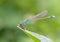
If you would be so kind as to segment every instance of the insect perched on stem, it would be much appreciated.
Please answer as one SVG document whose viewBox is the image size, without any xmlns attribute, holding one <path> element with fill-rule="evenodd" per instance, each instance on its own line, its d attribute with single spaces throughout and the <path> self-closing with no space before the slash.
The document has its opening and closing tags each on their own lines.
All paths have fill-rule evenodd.
<svg viewBox="0 0 60 42">
<path fill-rule="evenodd" d="M 24 24 L 28 24 L 29 22 L 33 22 L 38 20 L 47 19 L 47 18 L 55 18 L 55 16 L 47 16 L 47 17 L 44 17 L 44 16 L 46 16 L 48 12 L 47 10 L 42 11 L 41 13 L 38 14 L 27 19 L 22 22 L 23 23 L 18 25 L 18 27 L 20 27 L 20 28 L 25 29 L 25 27 Z M 43 17 L 44 17 L 44 18 Z"/>
</svg>

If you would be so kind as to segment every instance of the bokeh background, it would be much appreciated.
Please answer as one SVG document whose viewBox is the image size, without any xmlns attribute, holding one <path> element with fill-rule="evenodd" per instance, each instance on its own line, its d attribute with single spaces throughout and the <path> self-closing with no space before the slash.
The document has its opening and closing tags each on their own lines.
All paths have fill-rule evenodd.
<svg viewBox="0 0 60 42">
<path fill-rule="evenodd" d="M 48 10 L 48 12 L 47 16 L 51 15 L 55 15 L 57 17 L 53 19 L 51 19 L 39 20 L 34 23 L 31 23 L 27 25 L 27 29 L 31 31 L 35 32 L 41 35 L 43 35 L 49 38 L 50 38 L 55 42 L 60 42 L 60 0 L 0 0 L 0 42 L 33 42 L 33 40 L 28 37 L 24 32 L 17 28 L 17 24 L 19 24 L 21 20 L 23 20 L 29 17 L 30 16 L 37 15 L 35 14 L 39 13 L 44 10 Z"/>
</svg>

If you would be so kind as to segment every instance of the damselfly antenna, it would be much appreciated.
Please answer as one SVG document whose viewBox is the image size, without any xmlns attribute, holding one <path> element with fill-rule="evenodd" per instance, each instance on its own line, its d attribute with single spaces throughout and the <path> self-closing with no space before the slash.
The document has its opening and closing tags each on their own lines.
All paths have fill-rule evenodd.
<svg viewBox="0 0 60 42">
<path fill-rule="evenodd" d="M 24 24 L 29 24 L 27 23 L 31 22 L 43 19 L 50 18 L 55 18 L 55 16 L 50 16 L 43 18 L 43 17 L 47 15 L 48 11 L 46 10 L 45 10 L 40 13 L 27 19 L 22 22 Z M 21 24 L 18 26 L 21 27 L 23 29 L 25 27 Z"/>
</svg>

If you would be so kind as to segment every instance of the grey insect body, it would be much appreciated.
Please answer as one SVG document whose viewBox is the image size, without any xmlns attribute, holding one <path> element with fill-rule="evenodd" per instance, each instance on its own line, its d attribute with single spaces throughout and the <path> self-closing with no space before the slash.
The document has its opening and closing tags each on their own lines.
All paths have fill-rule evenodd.
<svg viewBox="0 0 60 42">
<path fill-rule="evenodd" d="M 22 28 L 23 29 L 26 27 L 23 25 L 24 23 L 27 24 L 30 22 L 31 22 L 43 19 L 50 18 L 55 18 L 55 16 L 50 16 L 43 18 L 43 17 L 47 15 L 48 11 L 46 10 L 44 10 L 44 11 L 38 14 L 27 19 L 23 21 L 24 22 L 18 25 L 18 26 Z"/>
</svg>

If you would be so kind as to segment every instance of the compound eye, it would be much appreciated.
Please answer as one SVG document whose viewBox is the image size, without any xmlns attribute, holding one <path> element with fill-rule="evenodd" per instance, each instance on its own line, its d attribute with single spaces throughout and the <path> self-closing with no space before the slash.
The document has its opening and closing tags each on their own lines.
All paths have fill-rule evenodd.
<svg viewBox="0 0 60 42">
<path fill-rule="evenodd" d="M 21 24 L 18 25 L 18 26 L 23 29 L 24 29 L 24 26 Z"/>
</svg>

